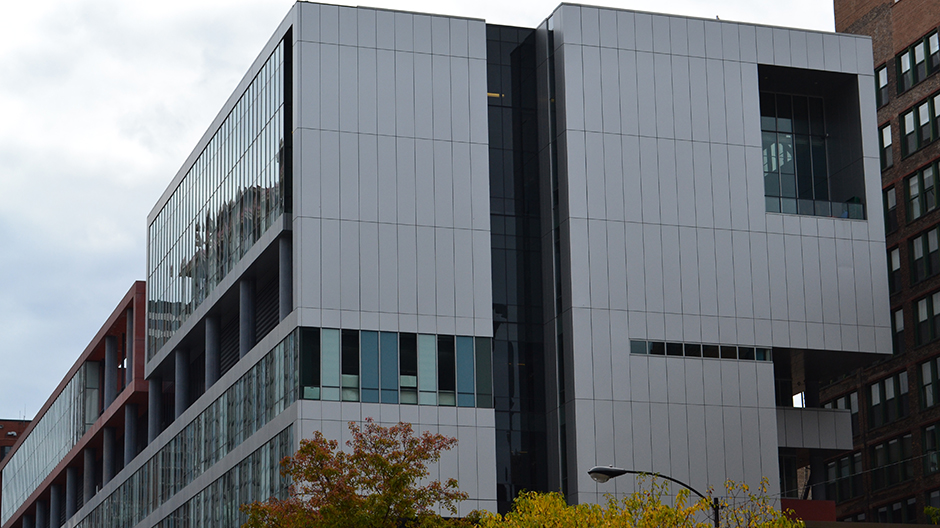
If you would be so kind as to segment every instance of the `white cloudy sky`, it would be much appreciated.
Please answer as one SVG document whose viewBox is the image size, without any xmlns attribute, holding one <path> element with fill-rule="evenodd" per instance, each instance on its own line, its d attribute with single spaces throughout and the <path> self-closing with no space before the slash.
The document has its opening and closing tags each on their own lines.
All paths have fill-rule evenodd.
<svg viewBox="0 0 940 528">
<path fill-rule="evenodd" d="M 0 181 L 0 419 L 33 416 L 135 280 L 145 277 L 145 238 L 147 213 L 293 2 L 289 0 L 165 0 L 150 2 L 119 0 L 48 0 L 41 2 L 0 0 Z M 631 0 L 596 0 L 589 3 L 635 9 L 655 9 L 671 13 L 824 30 L 833 29 L 832 3 L 824 0 L 664 0 L 654 3 Z M 556 7 L 559 0 L 370 0 L 369 6 L 477 17 L 493 23 L 534 27 Z"/>
</svg>

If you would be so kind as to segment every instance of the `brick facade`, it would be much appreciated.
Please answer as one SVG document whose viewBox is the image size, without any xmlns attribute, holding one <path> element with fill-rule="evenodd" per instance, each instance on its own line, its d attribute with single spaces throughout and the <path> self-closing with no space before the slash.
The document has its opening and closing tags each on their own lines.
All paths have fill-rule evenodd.
<svg viewBox="0 0 940 528">
<path fill-rule="evenodd" d="M 913 276 L 912 240 L 940 225 L 940 208 L 936 208 L 915 219 L 909 217 L 910 209 L 906 184 L 909 176 L 940 158 L 940 140 L 927 141 L 922 147 L 906 156 L 902 155 L 901 119 L 903 115 L 940 89 L 940 72 L 934 71 L 908 90 L 898 93 L 899 54 L 940 27 L 940 0 L 833 0 L 837 32 L 871 35 L 875 70 L 885 66 L 888 77 L 887 99 L 878 110 L 879 131 L 885 124 L 891 126 L 893 164 L 882 171 L 882 181 L 884 190 L 894 188 L 897 196 L 897 229 L 888 228 L 886 236 L 887 250 L 899 249 L 900 267 L 891 296 L 892 321 L 896 310 L 903 310 L 903 352 L 827 386 L 821 392 L 822 401 L 831 401 L 854 392 L 858 394 L 859 427 L 854 440 L 855 452 L 862 455 L 859 494 L 837 503 L 837 516 L 839 520 L 901 521 L 893 516 L 896 505 L 902 505 L 904 522 L 927 522 L 922 510 L 927 505 L 940 506 L 940 473 L 928 469 L 928 462 L 933 456 L 925 443 L 927 427 L 940 422 L 940 405 L 925 406 L 923 364 L 940 356 L 940 339 L 918 344 L 915 332 L 918 320 L 918 301 L 940 290 L 940 273 L 917 282 Z M 874 489 L 876 447 L 907 434 L 911 435 L 910 475 L 895 484 Z M 872 385 L 906 372 L 908 399 L 907 414 L 877 427 L 872 418 Z M 834 457 L 828 469 L 832 473 L 840 457 Z M 917 519 L 908 519 L 908 512 L 913 512 Z M 937 137 L 938 129 L 935 121 L 933 137 Z"/>
</svg>

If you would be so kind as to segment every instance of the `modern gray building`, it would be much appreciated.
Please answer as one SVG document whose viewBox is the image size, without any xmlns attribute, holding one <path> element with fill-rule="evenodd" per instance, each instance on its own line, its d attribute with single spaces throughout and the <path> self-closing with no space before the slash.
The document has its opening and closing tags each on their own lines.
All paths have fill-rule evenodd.
<svg viewBox="0 0 940 528">
<path fill-rule="evenodd" d="M 3 471 L 2 527 L 65 526 L 236 526 L 239 504 L 286 492 L 276 463 L 316 430 L 345 441 L 348 421 L 406 422 L 459 439 L 458 449 L 445 454 L 431 477 L 456 478 L 470 497 L 459 510 L 506 508 L 520 489 L 562 490 L 575 503 L 633 490 L 633 481 L 592 482 L 586 470 L 599 463 L 666 474 L 702 489 L 731 479 L 755 483 L 767 476 L 774 494 L 787 485 L 797 460 L 808 462 L 818 483 L 824 454 L 851 447 L 850 411 L 819 408 L 818 386 L 848 367 L 892 351 L 869 38 L 562 4 L 537 30 L 489 25 L 480 20 L 300 2 L 292 8 L 148 216 L 146 376 L 149 402 L 134 419 L 146 424 L 147 447 L 111 457 L 115 475 L 81 494 L 73 490 L 88 463 L 59 485 L 55 476 Z M 9 482 L 43 482 L 30 493 L 7 496 Z M 117 428 L 110 449 L 125 442 Z"/>
</svg>

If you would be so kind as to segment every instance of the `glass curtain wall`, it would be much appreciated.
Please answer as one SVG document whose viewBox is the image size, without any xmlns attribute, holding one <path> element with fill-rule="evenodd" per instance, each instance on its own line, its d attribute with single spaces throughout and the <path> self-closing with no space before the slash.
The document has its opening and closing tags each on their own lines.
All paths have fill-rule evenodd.
<svg viewBox="0 0 940 528">
<path fill-rule="evenodd" d="M 498 509 L 506 512 L 520 490 L 545 491 L 548 464 L 546 442 L 544 364 L 539 181 L 535 33 L 532 29 L 487 25 L 487 46 L 492 270 L 494 313 L 493 364 L 495 400 Z"/>
<path fill-rule="evenodd" d="M 823 98 L 819 97 L 760 92 L 760 100 L 763 164 L 765 183 L 766 211 L 805 215 L 863 219 L 864 215 L 862 203 L 836 203 L 831 201 L 828 167 L 825 110 Z"/>
<path fill-rule="evenodd" d="M 285 46 L 282 41 L 271 55 L 200 154 L 149 227 L 148 283 L 148 359 L 154 355 L 240 259 L 285 210 L 285 194 L 289 193 L 286 155 L 289 138 L 285 134 L 285 92 L 286 88 Z"/>
<path fill-rule="evenodd" d="M 298 331 L 294 331 L 277 345 L 217 399 L 211 404 L 82 520 L 76 524 L 76 528 L 129 528 L 134 526 L 209 469 L 283 411 L 297 399 L 298 377 Z M 225 523 L 218 526 L 238 526 L 233 523 Z M 212 504 L 222 504 L 216 500 Z"/>
<path fill-rule="evenodd" d="M 100 413 L 99 362 L 89 361 L 83 364 L 44 414 L 40 417 L 23 443 L 14 453 L 2 471 L 2 511 L 0 515 L 0 524 L 4 524 L 40 484 L 64 458 L 97 419 Z"/>
</svg>

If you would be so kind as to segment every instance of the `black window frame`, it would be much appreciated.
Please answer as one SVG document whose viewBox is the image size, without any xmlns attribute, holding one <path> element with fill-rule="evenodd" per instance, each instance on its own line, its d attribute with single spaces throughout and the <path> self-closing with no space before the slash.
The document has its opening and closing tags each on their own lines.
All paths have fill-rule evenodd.
<svg viewBox="0 0 940 528">
<path fill-rule="evenodd" d="M 912 43 L 902 51 L 896 55 L 895 59 L 897 78 L 897 93 L 901 94 L 909 90 L 940 70 L 940 37 L 936 28 Z M 904 72 L 903 65 L 908 64 L 908 70 Z M 921 57 L 918 61 L 918 51 L 920 51 Z"/>
<path fill-rule="evenodd" d="M 869 428 L 877 428 L 891 423 L 910 415 L 910 396 L 908 372 L 904 370 L 868 385 L 869 405 Z"/>
</svg>

